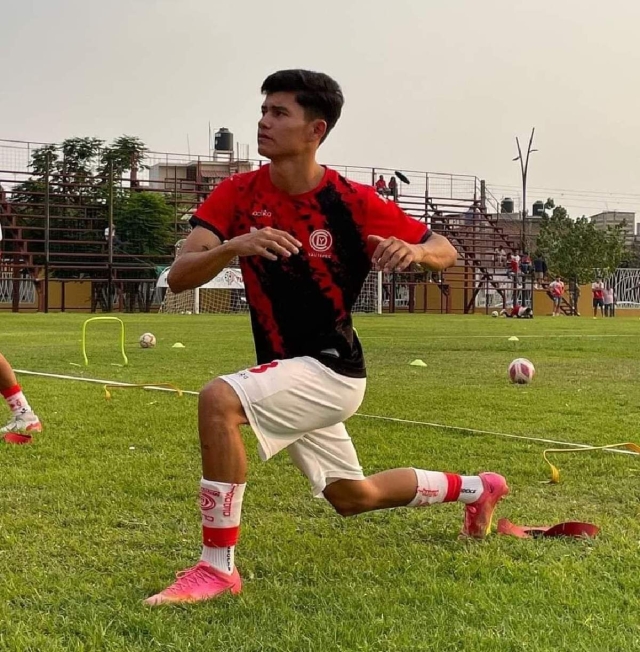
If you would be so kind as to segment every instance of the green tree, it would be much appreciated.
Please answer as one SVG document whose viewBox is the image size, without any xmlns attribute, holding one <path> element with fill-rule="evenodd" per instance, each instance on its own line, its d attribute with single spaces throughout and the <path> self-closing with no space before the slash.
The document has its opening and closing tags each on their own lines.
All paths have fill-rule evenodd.
<svg viewBox="0 0 640 652">
<path fill-rule="evenodd" d="M 173 207 L 168 204 L 164 196 L 158 193 L 148 192 L 129 193 L 125 192 L 117 198 L 114 209 L 114 224 L 118 238 L 122 243 L 123 251 L 142 256 L 157 256 L 169 254 L 174 241 L 173 226 L 174 215 Z"/>
<path fill-rule="evenodd" d="M 574 280 L 581 284 L 591 282 L 596 274 L 607 275 L 613 272 L 629 255 L 625 244 L 624 224 L 610 226 L 605 230 L 598 229 L 586 216 L 573 220 L 564 207 L 555 205 L 553 199 L 548 199 L 545 205 L 545 212 L 541 219 L 541 228 L 537 240 L 537 249 L 544 257 L 551 273 L 567 279 Z"/>
<path fill-rule="evenodd" d="M 104 272 L 96 267 L 103 262 L 106 254 L 104 232 L 108 222 L 110 187 L 109 170 L 113 169 L 114 178 L 119 179 L 125 170 L 131 170 L 131 188 L 137 185 L 137 172 L 144 168 L 142 161 L 148 150 L 141 140 L 132 136 L 120 136 L 107 148 L 103 140 L 92 137 L 75 137 L 64 140 L 61 145 L 46 145 L 33 151 L 31 159 L 31 177 L 14 188 L 12 195 L 12 212 L 18 216 L 17 225 L 23 228 L 22 236 L 30 241 L 29 250 L 34 267 L 31 274 L 37 275 L 39 266 L 44 264 L 45 195 L 48 195 L 50 222 L 50 251 L 52 264 L 65 267 L 54 271 L 56 277 L 76 277 L 82 267 L 84 275 L 102 277 Z M 117 181 L 114 185 L 114 200 L 118 201 L 130 192 Z"/>
<path fill-rule="evenodd" d="M 132 312 L 136 310 L 136 306 L 142 311 L 149 310 L 155 285 L 151 283 L 139 282 L 143 279 L 156 279 L 158 264 L 166 264 L 166 256 L 171 253 L 175 237 L 173 231 L 174 210 L 162 194 L 150 192 L 132 192 L 128 190 L 119 193 L 114 206 L 114 221 L 115 231 L 114 250 L 118 255 L 118 264 L 126 269 L 118 269 L 118 279 L 123 280 L 125 311 Z"/>
<path fill-rule="evenodd" d="M 103 149 L 101 157 L 99 174 L 105 180 L 109 178 L 110 171 L 112 170 L 114 177 L 119 178 L 123 177 L 126 170 L 130 172 L 129 184 L 132 189 L 138 187 L 138 180 L 137 173 L 148 168 L 143 162 L 148 152 L 148 149 L 142 140 L 134 136 L 123 135 L 117 138 L 107 147 Z"/>
</svg>

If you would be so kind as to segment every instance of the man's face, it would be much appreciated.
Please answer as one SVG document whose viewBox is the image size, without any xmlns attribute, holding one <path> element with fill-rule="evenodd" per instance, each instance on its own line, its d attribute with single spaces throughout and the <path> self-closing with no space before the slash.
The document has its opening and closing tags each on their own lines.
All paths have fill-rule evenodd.
<svg viewBox="0 0 640 652">
<path fill-rule="evenodd" d="M 326 129 L 326 121 L 319 119 L 307 119 L 304 109 L 296 102 L 294 93 L 278 92 L 266 96 L 261 108 L 262 116 L 258 124 L 258 151 L 260 155 L 273 160 L 315 152 Z"/>
</svg>

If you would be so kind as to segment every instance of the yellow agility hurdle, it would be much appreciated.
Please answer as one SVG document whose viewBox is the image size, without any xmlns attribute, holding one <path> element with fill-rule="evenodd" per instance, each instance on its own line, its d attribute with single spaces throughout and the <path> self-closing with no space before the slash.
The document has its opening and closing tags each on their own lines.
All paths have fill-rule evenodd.
<svg viewBox="0 0 640 652">
<path fill-rule="evenodd" d="M 124 324 L 120 318 L 114 317 L 101 316 L 99 317 L 95 317 L 85 320 L 82 327 L 82 352 L 84 359 L 85 366 L 89 366 L 89 362 L 86 351 L 86 334 L 87 326 L 90 322 L 99 321 L 114 321 L 120 323 L 120 344 L 121 354 L 124 361 L 124 366 L 127 366 L 129 362 L 125 352 L 125 328 Z"/>
</svg>

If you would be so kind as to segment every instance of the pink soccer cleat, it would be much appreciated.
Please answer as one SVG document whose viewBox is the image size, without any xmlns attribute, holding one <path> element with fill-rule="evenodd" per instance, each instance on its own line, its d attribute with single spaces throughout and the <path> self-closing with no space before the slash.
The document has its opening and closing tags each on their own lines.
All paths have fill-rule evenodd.
<svg viewBox="0 0 640 652">
<path fill-rule="evenodd" d="M 240 593 L 242 586 L 242 581 L 236 568 L 228 575 L 216 569 L 206 562 L 200 561 L 194 566 L 184 571 L 178 573 L 176 582 L 161 592 L 145 600 L 145 604 L 153 606 L 165 603 L 188 603 L 208 600 L 215 598 L 229 590 L 233 595 Z"/>
<path fill-rule="evenodd" d="M 490 533 L 493 515 L 498 502 L 510 492 L 505 478 L 498 474 L 489 472 L 480 474 L 484 490 L 481 496 L 476 502 L 465 505 L 465 519 L 463 528 L 461 532 L 461 537 L 471 537 L 480 539 L 484 538 Z"/>
<path fill-rule="evenodd" d="M 33 434 L 38 433 L 42 431 L 42 426 L 37 416 L 33 413 L 26 413 L 12 419 L 6 426 L 0 429 L 0 433 L 6 443 L 19 444 L 26 444 L 31 443 Z"/>
</svg>

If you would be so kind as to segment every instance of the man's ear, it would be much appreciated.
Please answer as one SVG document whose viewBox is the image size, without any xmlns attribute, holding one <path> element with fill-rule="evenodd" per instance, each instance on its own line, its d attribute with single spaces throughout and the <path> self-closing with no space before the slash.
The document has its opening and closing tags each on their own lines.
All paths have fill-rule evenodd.
<svg viewBox="0 0 640 652">
<path fill-rule="evenodd" d="M 317 119 L 313 121 L 313 133 L 314 137 L 318 139 L 320 143 L 326 135 L 328 126 L 326 121 L 321 119 Z"/>
</svg>

